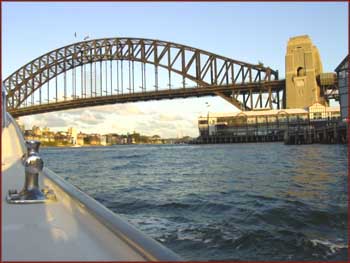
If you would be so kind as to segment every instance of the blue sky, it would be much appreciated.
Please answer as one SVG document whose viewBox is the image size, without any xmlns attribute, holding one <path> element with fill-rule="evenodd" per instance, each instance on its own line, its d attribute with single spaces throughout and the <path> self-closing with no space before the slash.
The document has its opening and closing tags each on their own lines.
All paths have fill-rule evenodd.
<svg viewBox="0 0 350 263">
<path fill-rule="evenodd" d="M 319 50 L 323 64 L 324 71 L 332 71 L 348 52 L 348 12 L 347 3 L 220 3 L 129 3 L 106 2 L 84 3 L 62 3 L 2 3 L 3 12 L 2 23 L 2 70 L 4 78 L 29 61 L 53 49 L 81 40 L 88 35 L 92 38 L 115 37 L 119 36 L 153 38 L 184 44 L 209 51 L 235 59 L 253 63 L 260 61 L 274 69 L 279 69 L 280 77 L 284 77 L 284 58 L 289 37 L 308 34 Z M 136 130 L 148 134 L 158 133 L 166 137 L 188 134 L 193 136 L 197 134 L 196 118 L 208 112 L 205 102 L 211 103 L 210 111 L 234 111 L 233 107 L 221 98 L 209 98 L 201 98 L 139 103 L 102 107 L 103 116 L 96 117 L 100 108 L 81 110 L 80 119 L 71 117 L 79 115 L 74 112 L 53 113 L 23 118 L 24 123 L 31 125 L 34 121 L 41 125 L 48 125 L 60 129 L 77 124 L 81 130 L 88 132 L 93 131 L 97 122 L 102 132 L 124 132 Z M 96 121 L 89 125 L 84 123 L 87 115 Z M 118 125 L 111 121 L 118 118 Z M 77 39 L 73 36 L 77 31 Z"/>
</svg>

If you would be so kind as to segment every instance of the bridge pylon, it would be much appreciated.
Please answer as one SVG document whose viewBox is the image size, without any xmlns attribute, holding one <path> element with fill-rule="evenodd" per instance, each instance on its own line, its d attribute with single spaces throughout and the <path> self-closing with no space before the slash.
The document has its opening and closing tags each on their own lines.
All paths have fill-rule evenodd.
<svg viewBox="0 0 350 263">
<path fill-rule="evenodd" d="M 287 45 L 287 52 L 285 58 L 286 86 L 286 108 L 305 108 L 317 103 L 325 105 L 327 104 L 326 100 L 321 94 L 321 89 L 317 81 L 317 77 L 321 74 L 323 70 L 320 56 L 317 47 L 313 45 L 312 41 L 308 35 L 303 35 L 290 38 Z"/>
</svg>

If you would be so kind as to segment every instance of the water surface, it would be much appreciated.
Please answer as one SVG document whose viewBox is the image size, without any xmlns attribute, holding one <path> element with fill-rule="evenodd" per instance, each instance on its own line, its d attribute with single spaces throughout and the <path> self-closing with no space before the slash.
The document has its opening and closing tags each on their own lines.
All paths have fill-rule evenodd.
<svg viewBox="0 0 350 263">
<path fill-rule="evenodd" d="M 306 145 L 296 146 L 277 143 L 202 145 L 119 145 L 107 147 L 59 148 L 42 148 L 41 152 L 46 166 L 93 197 L 143 231 L 180 255 L 187 260 L 320 260 L 347 260 L 347 149 L 345 145 Z"/>
</svg>

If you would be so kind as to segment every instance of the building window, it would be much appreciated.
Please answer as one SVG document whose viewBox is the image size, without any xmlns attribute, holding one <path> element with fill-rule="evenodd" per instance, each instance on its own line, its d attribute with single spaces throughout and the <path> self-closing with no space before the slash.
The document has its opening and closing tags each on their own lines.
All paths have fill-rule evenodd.
<svg viewBox="0 0 350 263">
<path fill-rule="evenodd" d="M 343 72 L 342 70 L 339 74 L 341 79 L 342 78 L 346 79 L 348 77 L 348 73 L 345 69 Z"/>
<path fill-rule="evenodd" d="M 299 67 L 297 70 L 297 75 L 298 77 L 305 76 L 305 69 L 303 67 Z"/>
<path fill-rule="evenodd" d="M 313 113 L 313 119 L 322 119 L 322 113 L 318 112 L 314 112 L 316 113 Z"/>
</svg>

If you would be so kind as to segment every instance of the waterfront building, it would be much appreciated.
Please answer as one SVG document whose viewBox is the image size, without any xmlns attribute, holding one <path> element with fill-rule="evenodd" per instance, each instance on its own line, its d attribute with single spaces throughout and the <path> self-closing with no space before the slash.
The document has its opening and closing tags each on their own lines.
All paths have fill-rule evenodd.
<svg viewBox="0 0 350 263">
<path fill-rule="evenodd" d="M 129 137 L 125 135 L 124 135 L 121 137 L 120 144 L 128 144 L 129 142 L 128 143 L 129 140 L 128 139 Z"/>
<path fill-rule="evenodd" d="M 163 142 L 160 136 L 158 135 L 154 135 L 150 138 L 150 142 L 153 144 L 162 144 Z"/>
<path fill-rule="evenodd" d="M 76 143 L 77 145 L 77 135 L 78 137 L 77 129 L 74 127 L 70 127 L 68 130 L 68 134 L 70 137 L 70 143 L 75 145 Z"/>
<path fill-rule="evenodd" d="M 41 139 L 41 141 L 46 142 L 55 142 L 55 133 L 51 131 L 50 130 L 50 129 L 45 127 L 42 132 Z"/>
<path fill-rule="evenodd" d="M 82 145 L 80 146 L 84 145 L 84 139 L 86 138 L 86 134 L 85 134 L 81 132 L 77 135 L 77 145 Z"/>
<path fill-rule="evenodd" d="M 211 113 L 206 116 L 201 116 L 198 120 L 198 126 L 201 137 L 216 136 L 277 136 L 282 137 L 284 131 L 293 126 L 307 126 L 324 121 L 337 121 L 340 117 L 340 107 L 328 107 L 319 103 L 315 103 L 308 108 L 304 109 L 288 109 L 258 110 L 241 112 L 223 113 Z"/>
<path fill-rule="evenodd" d="M 100 145 L 101 143 L 101 138 L 100 134 L 91 134 L 87 136 L 84 141 L 84 144 L 96 145 Z"/>
<path fill-rule="evenodd" d="M 42 135 L 42 131 L 41 131 L 40 127 L 34 125 L 32 128 L 33 134 L 36 136 L 41 136 Z"/>
<path fill-rule="evenodd" d="M 107 141 L 107 135 L 102 135 L 100 138 L 100 144 L 104 146 L 106 146 L 108 144 Z"/>
<path fill-rule="evenodd" d="M 66 132 L 60 131 L 56 133 L 55 133 L 54 137 L 55 141 L 59 144 L 68 144 L 70 141 L 68 137 Z"/>
<path fill-rule="evenodd" d="M 338 106 L 327 107 L 319 103 L 316 103 L 309 107 L 309 115 L 310 121 L 317 120 L 336 120 L 340 118 L 340 107 Z"/>
<path fill-rule="evenodd" d="M 349 85 L 348 80 L 349 60 L 349 55 L 343 59 L 343 60 L 337 67 L 335 70 L 337 74 L 338 78 L 339 94 L 340 99 L 341 115 L 342 120 L 345 120 L 349 118 L 348 113 L 349 106 L 348 101 L 348 95 Z"/>
<path fill-rule="evenodd" d="M 132 134 L 128 134 L 127 137 L 127 144 L 135 144 L 136 142 L 135 138 Z"/>
<path fill-rule="evenodd" d="M 108 145 L 121 144 L 121 136 L 118 136 L 120 135 L 113 133 L 109 133 L 111 134 L 107 134 L 106 137 L 106 142 Z"/>
<path fill-rule="evenodd" d="M 36 136 L 33 132 L 33 130 L 25 130 L 24 135 L 25 139 L 28 140 L 39 140 L 39 136 Z"/>
<path fill-rule="evenodd" d="M 200 134 L 202 136 L 208 136 L 228 134 L 236 136 L 240 136 L 248 134 L 255 135 L 261 135 L 269 133 L 275 133 L 286 127 L 287 123 L 296 120 L 308 120 L 308 111 L 303 109 L 283 109 L 281 110 L 258 110 L 242 112 L 226 113 L 211 113 L 204 117 L 200 117 L 198 123 Z"/>
<path fill-rule="evenodd" d="M 113 139 L 112 134 L 107 134 L 105 135 L 106 137 L 106 143 L 112 145 L 113 145 L 112 141 L 114 140 L 112 139 L 112 137 Z"/>
</svg>

